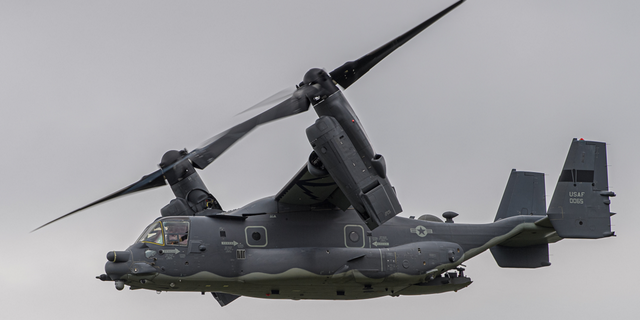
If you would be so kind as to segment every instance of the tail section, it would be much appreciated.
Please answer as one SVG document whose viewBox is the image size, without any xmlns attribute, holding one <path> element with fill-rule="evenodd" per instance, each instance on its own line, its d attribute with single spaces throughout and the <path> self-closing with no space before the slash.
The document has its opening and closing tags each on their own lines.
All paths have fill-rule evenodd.
<svg viewBox="0 0 640 320">
<path fill-rule="evenodd" d="M 514 168 L 511 173 L 500 204 L 494 221 L 517 215 L 545 215 L 546 211 L 545 184 L 543 173 L 516 171 Z"/>
<path fill-rule="evenodd" d="M 610 221 L 609 198 L 616 195 L 608 189 L 606 150 L 605 143 L 573 139 L 569 152 L 545 217 L 545 199 L 544 176 L 540 173 L 512 171 L 494 221 L 522 215 L 533 215 L 541 217 L 528 232 L 522 232 L 491 248 L 491 252 L 499 266 L 514 268 L 535 268 L 549 265 L 548 243 L 554 242 L 564 238 L 600 238 L 612 236 Z"/>
<path fill-rule="evenodd" d="M 536 215 L 541 217 L 545 215 L 546 211 L 545 186 L 544 173 L 516 171 L 514 168 L 511 173 L 494 221 L 520 215 Z M 547 241 L 540 241 L 529 236 L 529 241 L 516 241 L 517 244 L 507 242 L 500 245 L 495 246 L 490 249 L 493 256 L 499 266 L 505 268 L 535 268 L 549 266 L 549 251 Z"/>
<path fill-rule="evenodd" d="M 563 238 L 600 238 L 612 236 L 610 221 L 611 214 L 609 207 L 610 202 L 609 198 L 616 195 L 608 189 L 608 181 L 606 151 L 606 143 L 574 139 L 572 143 L 548 210 L 549 220 L 559 236 Z"/>
<path fill-rule="evenodd" d="M 492 247 L 490 250 L 497 264 L 503 268 L 536 268 L 550 266 L 549 257 L 549 247 L 547 243 L 539 244 L 522 247 L 511 247 L 500 245 Z"/>
</svg>

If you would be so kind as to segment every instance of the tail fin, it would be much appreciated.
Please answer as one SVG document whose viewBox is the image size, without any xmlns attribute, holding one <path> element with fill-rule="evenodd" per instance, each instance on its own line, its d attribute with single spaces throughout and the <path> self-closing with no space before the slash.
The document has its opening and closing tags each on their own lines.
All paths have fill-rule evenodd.
<svg viewBox="0 0 640 320">
<path fill-rule="evenodd" d="M 541 173 L 516 171 L 514 168 L 511 173 L 500 204 L 494 221 L 517 215 L 539 215 L 544 216 L 546 212 L 545 186 L 544 175 Z"/>
<path fill-rule="evenodd" d="M 548 210 L 548 215 L 551 223 L 559 236 L 563 238 L 601 238 L 611 236 L 610 219 L 611 213 L 609 207 L 610 202 L 609 198 L 616 195 L 608 189 L 608 181 L 606 151 L 606 143 L 573 139 L 568 155 L 561 173 Z"/>
<path fill-rule="evenodd" d="M 494 221 L 514 216 L 523 215 L 533 215 L 544 216 L 546 211 L 545 187 L 544 174 L 533 172 L 524 172 L 513 169 L 511 173 Z M 500 267 L 507 268 L 535 268 L 549 266 L 549 251 L 547 243 L 540 243 L 540 241 L 533 241 L 531 245 L 524 245 L 521 243 L 517 246 L 512 246 L 498 245 L 491 248 L 491 252 L 495 260 Z"/>
</svg>

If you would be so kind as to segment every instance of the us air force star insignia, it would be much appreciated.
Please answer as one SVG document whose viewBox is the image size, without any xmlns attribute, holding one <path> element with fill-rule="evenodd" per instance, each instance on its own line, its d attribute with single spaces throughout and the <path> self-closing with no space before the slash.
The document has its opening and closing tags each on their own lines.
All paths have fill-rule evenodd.
<svg viewBox="0 0 640 320">
<path fill-rule="evenodd" d="M 421 225 L 420 225 L 415 228 L 410 228 L 410 232 L 413 233 L 417 234 L 420 237 L 424 237 L 428 234 L 434 232 L 430 229 L 428 229 Z"/>
<path fill-rule="evenodd" d="M 421 226 L 416 227 L 416 232 L 418 236 L 423 237 L 427 235 L 427 229 L 423 226 L 419 225 Z"/>
</svg>

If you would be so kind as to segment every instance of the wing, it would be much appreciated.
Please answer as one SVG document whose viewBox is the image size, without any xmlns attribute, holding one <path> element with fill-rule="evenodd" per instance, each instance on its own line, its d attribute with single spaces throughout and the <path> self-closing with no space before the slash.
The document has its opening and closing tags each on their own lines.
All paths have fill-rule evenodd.
<svg viewBox="0 0 640 320">
<path fill-rule="evenodd" d="M 299 205 L 303 206 L 339 208 L 344 211 L 352 205 L 350 203 L 331 176 L 328 174 L 320 177 L 310 174 L 305 164 L 290 181 L 279 191 L 275 197 L 275 201 L 285 204 Z"/>
</svg>

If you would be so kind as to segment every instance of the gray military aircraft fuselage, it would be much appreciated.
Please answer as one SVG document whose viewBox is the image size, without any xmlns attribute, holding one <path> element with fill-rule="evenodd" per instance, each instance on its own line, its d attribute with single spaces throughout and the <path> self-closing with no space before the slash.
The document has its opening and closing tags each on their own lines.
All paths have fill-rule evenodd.
<svg viewBox="0 0 640 320">
<path fill-rule="evenodd" d="M 546 236 L 554 233 L 553 229 L 536 226 L 535 222 L 544 218 L 540 216 L 516 216 L 485 225 L 456 224 L 395 217 L 373 231 L 369 231 L 355 211 L 328 210 L 316 212 L 289 210 L 278 205 L 273 198 L 265 198 L 233 213 L 234 218 L 221 216 L 165 217 L 153 223 L 138 240 L 126 252 L 115 252 L 106 266 L 107 276 L 131 287 L 163 291 L 186 291 L 226 293 L 263 298 L 284 299 L 360 299 L 387 296 L 426 294 L 457 290 L 465 287 L 472 282 L 460 272 L 446 273 L 509 235 L 526 230 L 537 231 Z M 538 266 L 548 265 L 548 260 L 541 257 Z M 255 209 L 266 213 L 255 214 Z"/>
<path fill-rule="evenodd" d="M 279 299 L 361 299 L 385 296 L 412 295 L 456 291 L 469 285 L 472 281 L 464 275 L 461 263 L 489 249 L 500 267 L 531 268 L 549 266 L 548 244 L 567 238 L 599 238 L 611 236 L 609 197 L 616 195 L 608 190 L 605 143 L 574 139 L 548 209 L 546 205 L 543 173 L 512 171 L 494 222 L 480 225 L 454 223 L 455 212 L 444 212 L 444 221 L 432 215 L 423 215 L 417 219 L 399 217 L 402 208 L 388 177 L 384 157 L 374 151 L 359 119 L 339 88 L 346 89 L 385 57 L 463 2 L 459 1 L 413 29 L 357 60 L 348 62 L 329 73 L 321 69 L 310 69 L 292 94 L 279 98 L 280 103 L 215 137 L 203 147 L 190 151 L 168 151 L 162 158 L 159 169 L 125 188 L 52 221 L 46 225 L 94 205 L 124 195 L 169 184 L 176 197 L 161 210 L 162 217 L 153 222 L 127 250 L 108 252 L 104 274 L 97 277 L 104 281 L 113 281 L 119 291 L 127 285 L 132 289 L 209 292 L 224 306 L 240 296 Z M 305 164 L 277 194 L 251 203 L 239 209 L 225 212 L 194 169 L 203 169 L 243 136 L 261 124 L 305 111 L 312 105 L 319 118 L 305 131 L 312 150 Z"/>
</svg>

